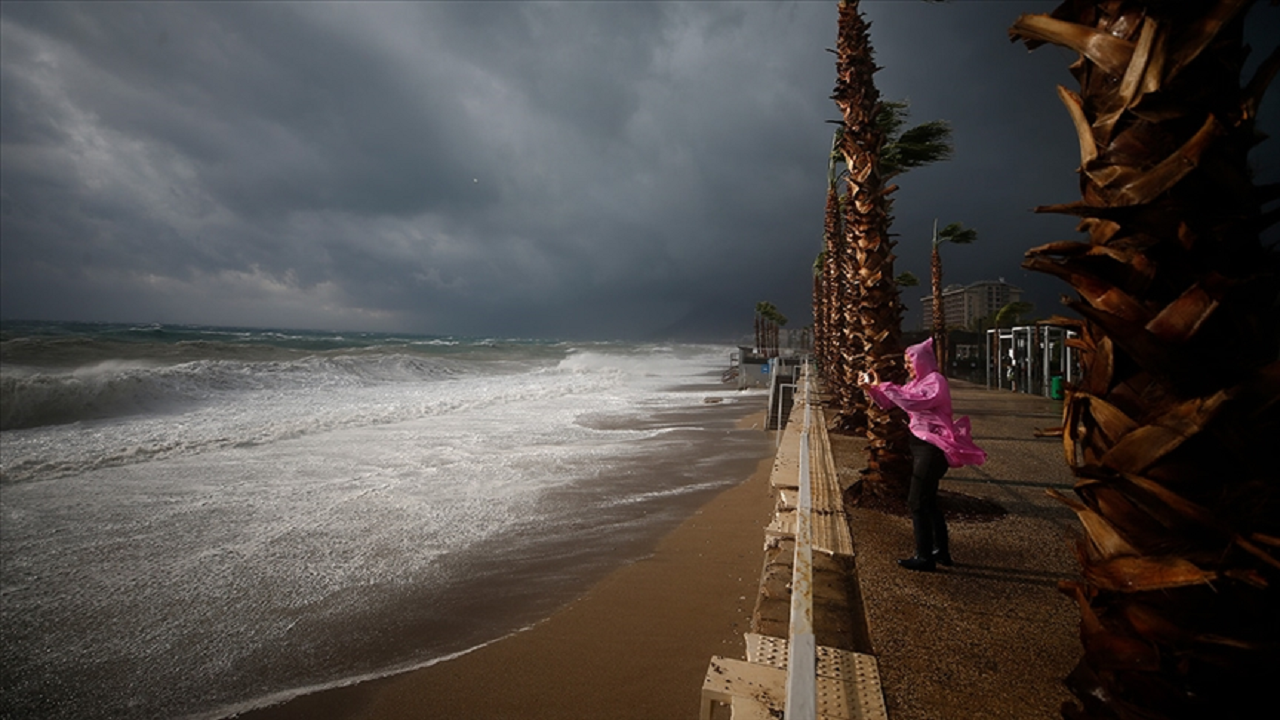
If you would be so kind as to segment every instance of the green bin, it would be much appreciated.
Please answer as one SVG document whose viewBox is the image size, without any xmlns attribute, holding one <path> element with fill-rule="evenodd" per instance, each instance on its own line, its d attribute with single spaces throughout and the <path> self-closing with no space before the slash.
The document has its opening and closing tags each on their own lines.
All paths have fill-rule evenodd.
<svg viewBox="0 0 1280 720">
<path fill-rule="evenodd" d="M 1064 397 L 1064 380 L 1062 376 L 1051 376 L 1050 393 L 1050 397 L 1055 400 L 1062 400 Z"/>
</svg>

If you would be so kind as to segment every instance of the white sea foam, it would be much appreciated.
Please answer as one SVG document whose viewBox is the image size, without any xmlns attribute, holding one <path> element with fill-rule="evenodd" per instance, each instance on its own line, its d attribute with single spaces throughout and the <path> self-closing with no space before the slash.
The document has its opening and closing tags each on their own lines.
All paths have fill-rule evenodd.
<svg viewBox="0 0 1280 720">
<path fill-rule="evenodd" d="M 710 466 L 734 450 L 708 444 L 701 461 L 682 461 L 653 484 L 641 470 L 665 460 L 668 448 L 688 448 L 697 424 L 677 432 L 653 418 L 662 409 L 706 409 L 700 384 L 713 381 L 728 349 L 603 344 L 556 350 L 442 345 L 431 352 L 487 352 L 483 359 L 405 353 L 403 343 L 382 342 L 318 352 L 254 351 L 274 359 L 228 360 L 239 348 L 184 348 L 180 363 L 145 357 L 40 368 L 4 367 L 5 394 L 35 406 L 97 402 L 101 411 L 69 410 L 71 420 L 0 432 L 0 557 L 6 569 L 0 581 L 0 663 L 5 666 L 0 715 L 60 718 L 208 715 L 306 687 L 327 685 L 416 664 L 484 642 L 530 621 L 563 577 L 539 578 L 536 568 L 550 559 L 582 555 L 581 565 L 602 562 L 601 545 L 653 522 L 662 503 L 724 484 Z M 477 583 L 527 609 L 510 627 L 491 629 L 468 619 L 465 588 Z M 454 638 L 435 648 L 427 641 L 436 635 Z M 190 360 L 193 351 L 217 357 Z"/>
</svg>

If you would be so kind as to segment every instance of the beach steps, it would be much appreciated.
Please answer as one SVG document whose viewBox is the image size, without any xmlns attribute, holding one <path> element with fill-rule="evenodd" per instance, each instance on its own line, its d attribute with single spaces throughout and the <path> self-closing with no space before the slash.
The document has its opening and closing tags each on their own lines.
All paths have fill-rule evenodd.
<svg viewBox="0 0 1280 720">
<path fill-rule="evenodd" d="M 887 718 L 875 657 L 854 650 L 866 634 L 854 572 L 852 539 L 821 406 L 810 405 L 811 421 L 808 429 L 813 572 L 811 587 L 813 630 L 817 645 L 816 709 L 818 718 L 883 720 Z M 774 517 L 765 529 L 764 562 L 751 633 L 746 633 L 746 660 L 713 656 L 702 686 L 701 720 L 781 718 L 785 706 L 797 500 L 803 420 L 793 416 L 784 426 L 771 473 L 771 488 L 776 500 Z M 804 404 L 798 401 L 792 411 L 796 416 L 804 412 Z"/>
<path fill-rule="evenodd" d="M 746 633 L 747 657 L 746 661 L 714 656 L 703 686 L 703 706 L 700 720 L 712 720 L 716 704 L 729 705 L 732 720 L 770 720 L 780 717 L 785 704 L 785 686 L 789 648 L 787 639 Z M 822 646 L 817 646 L 816 718 L 827 720 L 887 720 L 876 660 L 871 655 Z"/>
</svg>

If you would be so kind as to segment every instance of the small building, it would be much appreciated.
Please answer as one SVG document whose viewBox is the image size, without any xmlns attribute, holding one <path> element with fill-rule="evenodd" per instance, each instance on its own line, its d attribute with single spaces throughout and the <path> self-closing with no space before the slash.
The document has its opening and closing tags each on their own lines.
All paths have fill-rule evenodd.
<svg viewBox="0 0 1280 720">
<path fill-rule="evenodd" d="M 764 355 L 747 346 L 738 346 L 738 350 L 730 356 L 730 368 L 723 373 L 722 380 L 726 382 L 737 381 L 738 390 L 749 388 L 769 388 L 771 379 L 769 361 Z"/>
</svg>

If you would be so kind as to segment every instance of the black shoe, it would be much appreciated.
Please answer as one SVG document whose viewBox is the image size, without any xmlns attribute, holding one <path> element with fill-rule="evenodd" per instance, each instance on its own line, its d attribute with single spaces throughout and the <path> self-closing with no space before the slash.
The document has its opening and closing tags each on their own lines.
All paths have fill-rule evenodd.
<svg viewBox="0 0 1280 720">
<path fill-rule="evenodd" d="M 918 571 L 933 571 L 937 568 L 933 557 L 922 557 L 917 555 L 910 558 L 902 559 L 898 559 L 898 564 L 906 569 Z"/>
<path fill-rule="evenodd" d="M 933 559 L 937 564 L 948 567 L 952 567 L 954 563 L 949 551 L 935 550 L 932 554 Z"/>
</svg>

